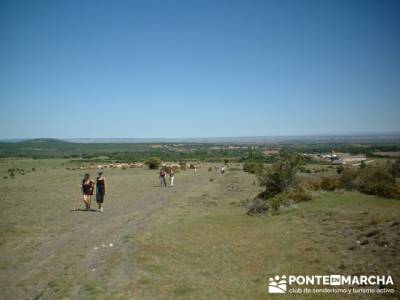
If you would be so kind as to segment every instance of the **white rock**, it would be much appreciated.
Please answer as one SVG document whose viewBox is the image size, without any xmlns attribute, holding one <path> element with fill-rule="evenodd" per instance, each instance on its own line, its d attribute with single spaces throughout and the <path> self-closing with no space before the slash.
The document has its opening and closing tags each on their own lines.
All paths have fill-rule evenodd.
<svg viewBox="0 0 400 300">
<path fill-rule="evenodd" d="M 111 244 L 110 242 L 109 247 L 113 247 L 114 246 L 112 242 Z"/>
</svg>

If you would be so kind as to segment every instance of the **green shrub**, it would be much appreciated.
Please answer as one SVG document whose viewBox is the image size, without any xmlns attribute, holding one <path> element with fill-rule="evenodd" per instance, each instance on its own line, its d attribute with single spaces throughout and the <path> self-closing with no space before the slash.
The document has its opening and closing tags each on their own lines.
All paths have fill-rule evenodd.
<svg viewBox="0 0 400 300">
<path fill-rule="evenodd" d="M 151 158 L 145 163 L 148 165 L 149 169 L 157 169 L 159 168 L 161 164 L 161 160 L 158 158 Z"/>
<path fill-rule="evenodd" d="M 388 169 L 379 167 L 367 167 L 360 172 L 360 185 L 359 190 L 364 193 L 369 194 L 376 195 L 388 198 L 400 198 L 400 192 L 399 187 L 396 183 L 396 179 L 392 175 Z"/>
<path fill-rule="evenodd" d="M 265 200 L 258 198 L 257 198 L 252 201 L 247 212 L 248 215 L 252 215 L 265 214 L 269 210 L 269 206 L 267 202 Z"/>
<path fill-rule="evenodd" d="M 400 158 L 399 158 L 390 166 L 389 171 L 394 178 L 396 178 L 400 177 Z"/>
<path fill-rule="evenodd" d="M 243 171 L 253 174 L 260 174 L 263 172 L 264 168 L 263 164 L 261 163 L 249 162 L 247 162 L 243 164 Z"/>
<path fill-rule="evenodd" d="M 339 183 L 341 187 L 347 190 L 356 190 L 358 189 L 360 184 L 358 176 L 359 174 L 358 170 L 349 168 L 345 168 L 341 173 L 340 176 Z"/>
<path fill-rule="evenodd" d="M 324 177 L 322 180 L 320 185 L 321 189 L 328 191 L 333 191 L 340 187 L 338 179 L 333 177 Z"/>
<path fill-rule="evenodd" d="M 340 167 L 339 165 L 336 169 L 337 174 L 341 174 L 343 172 L 344 168 L 341 164 Z"/>
<path fill-rule="evenodd" d="M 298 203 L 299 202 L 304 202 L 309 201 L 312 199 L 311 194 L 307 193 L 302 187 L 298 186 L 290 192 L 288 194 L 288 198 Z"/>
<path fill-rule="evenodd" d="M 265 190 L 259 195 L 265 199 L 273 197 L 280 193 L 285 192 L 297 185 L 296 178 L 296 174 L 299 170 L 301 166 L 302 162 L 301 158 L 298 154 L 286 152 L 281 152 L 278 161 L 274 163 L 272 167 L 258 175 L 260 185 L 265 187 Z"/>
<path fill-rule="evenodd" d="M 285 199 L 285 195 L 283 194 L 278 194 L 273 197 L 268 199 L 267 201 L 268 201 L 269 208 L 270 208 L 272 213 L 275 214 L 279 211 L 279 209 L 283 204 Z"/>
<path fill-rule="evenodd" d="M 210 172 L 213 170 L 212 167 L 209 167 L 208 170 Z"/>
</svg>

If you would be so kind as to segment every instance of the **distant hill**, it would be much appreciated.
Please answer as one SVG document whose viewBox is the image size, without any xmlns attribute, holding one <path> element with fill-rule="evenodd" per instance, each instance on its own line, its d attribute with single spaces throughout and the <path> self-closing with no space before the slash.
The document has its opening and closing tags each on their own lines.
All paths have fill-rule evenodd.
<svg viewBox="0 0 400 300">
<path fill-rule="evenodd" d="M 269 147 L 278 148 L 289 147 L 301 152 L 324 152 L 333 150 L 338 151 L 356 153 L 372 153 L 378 151 L 400 151 L 400 134 L 383 134 L 381 135 L 359 135 L 293 136 L 269 137 L 237 137 L 215 138 L 169 139 L 73 139 L 65 140 L 49 138 L 29 139 L 31 140 L 0 142 L 0 157 L 67 158 L 83 158 L 88 159 L 100 156 L 108 157 L 117 160 L 127 160 L 134 161 L 146 159 L 155 156 L 168 160 L 195 159 L 205 159 L 229 156 L 238 158 L 246 156 L 246 150 L 235 152 L 231 149 L 223 149 L 228 145 L 242 145 L 234 149 L 246 149 L 251 146 L 264 148 Z M 212 147 L 218 145 L 222 151 L 218 153 L 212 151 Z"/>
</svg>

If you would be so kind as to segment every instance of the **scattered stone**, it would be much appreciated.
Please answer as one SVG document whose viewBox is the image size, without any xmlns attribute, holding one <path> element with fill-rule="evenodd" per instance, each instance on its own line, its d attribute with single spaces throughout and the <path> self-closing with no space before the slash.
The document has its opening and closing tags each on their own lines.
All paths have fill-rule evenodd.
<svg viewBox="0 0 400 300">
<path fill-rule="evenodd" d="M 351 246 L 347 248 L 347 249 L 352 251 L 356 249 L 356 247 L 355 246 Z"/>
<path fill-rule="evenodd" d="M 109 247 L 113 247 L 114 246 L 112 242 L 111 244 L 110 242 Z"/>
<path fill-rule="evenodd" d="M 94 247 L 94 250 L 98 250 L 98 247 Z"/>
<path fill-rule="evenodd" d="M 369 244 L 369 240 L 367 239 L 363 239 L 360 241 L 360 245 L 364 245 Z"/>
</svg>

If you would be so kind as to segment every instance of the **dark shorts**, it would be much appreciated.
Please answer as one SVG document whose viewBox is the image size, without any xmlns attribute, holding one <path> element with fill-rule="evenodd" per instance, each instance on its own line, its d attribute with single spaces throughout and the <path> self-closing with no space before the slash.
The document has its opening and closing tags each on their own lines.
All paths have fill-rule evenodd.
<svg viewBox="0 0 400 300">
<path fill-rule="evenodd" d="M 83 195 L 91 195 L 89 196 L 93 195 L 93 190 L 90 190 L 87 189 L 83 190 Z"/>
<path fill-rule="evenodd" d="M 96 202 L 101 203 L 105 202 L 104 201 L 105 189 L 101 188 L 98 188 L 96 191 Z"/>
</svg>

